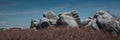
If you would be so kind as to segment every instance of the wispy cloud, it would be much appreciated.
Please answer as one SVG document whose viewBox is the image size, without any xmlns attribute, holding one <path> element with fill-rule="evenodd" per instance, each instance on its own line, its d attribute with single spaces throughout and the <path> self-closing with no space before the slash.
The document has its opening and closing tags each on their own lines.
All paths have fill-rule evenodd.
<svg viewBox="0 0 120 40">
<path fill-rule="evenodd" d="M 5 21 L 0 21 L 0 28 L 4 28 L 9 26 L 9 23 Z"/>
<path fill-rule="evenodd" d="M 11 11 L 0 12 L 0 16 L 9 16 L 18 15 L 22 15 L 29 14 L 27 15 L 32 14 L 42 13 L 46 10 L 33 9 L 29 9 L 31 10 L 23 10 L 15 11 L 17 10 Z"/>
<path fill-rule="evenodd" d="M 9 22 L 1 21 L 0 20 L 0 24 L 7 24 Z"/>
</svg>

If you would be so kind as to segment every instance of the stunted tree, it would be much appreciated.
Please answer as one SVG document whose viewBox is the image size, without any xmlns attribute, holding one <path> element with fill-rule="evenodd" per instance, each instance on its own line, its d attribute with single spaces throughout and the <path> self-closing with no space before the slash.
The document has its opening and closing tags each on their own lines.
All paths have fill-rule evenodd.
<svg viewBox="0 0 120 40">
<path fill-rule="evenodd" d="M 31 23 L 30 28 L 35 28 L 37 25 L 37 21 L 33 19 L 31 19 Z"/>
</svg>

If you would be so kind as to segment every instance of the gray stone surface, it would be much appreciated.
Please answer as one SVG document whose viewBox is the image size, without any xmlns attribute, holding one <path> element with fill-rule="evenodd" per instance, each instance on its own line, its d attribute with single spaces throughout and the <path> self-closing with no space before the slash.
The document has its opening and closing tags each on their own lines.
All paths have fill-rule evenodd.
<svg viewBox="0 0 120 40">
<path fill-rule="evenodd" d="M 72 16 L 64 14 L 62 14 L 58 17 L 62 18 L 60 20 L 65 23 L 70 27 L 78 27 L 78 25 L 74 18 Z"/>
<path fill-rule="evenodd" d="M 97 12 L 94 16 L 95 19 L 96 17 L 96 21 L 99 28 L 102 29 L 112 32 L 117 32 L 118 34 L 120 27 L 119 25 L 118 27 L 119 23 L 112 15 L 109 14 L 111 13 L 101 10 Z"/>
</svg>

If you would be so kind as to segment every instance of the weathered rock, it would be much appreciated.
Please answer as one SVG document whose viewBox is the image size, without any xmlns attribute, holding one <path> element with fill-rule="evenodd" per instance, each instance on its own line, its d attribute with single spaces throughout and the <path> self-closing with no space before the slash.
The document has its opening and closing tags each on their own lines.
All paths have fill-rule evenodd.
<svg viewBox="0 0 120 40">
<path fill-rule="evenodd" d="M 101 29 L 105 27 L 105 23 L 106 24 L 111 21 L 112 21 L 113 18 L 108 12 L 100 10 L 101 11 L 99 11 L 94 15 L 94 19 L 95 17 L 98 25 Z"/>
<path fill-rule="evenodd" d="M 58 18 L 53 11 L 49 11 L 45 13 L 44 12 L 43 17 L 37 27 L 38 29 L 41 28 L 52 27 L 52 25 L 56 25 L 58 23 L 56 23 L 58 19 Z"/>
<path fill-rule="evenodd" d="M 104 11 L 100 10 L 102 11 L 99 11 L 94 15 L 98 17 L 96 18 L 99 22 L 108 23 L 110 21 L 112 21 L 113 17 L 108 13 Z"/>
<path fill-rule="evenodd" d="M 44 17 L 48 19 L 56 19 L 54 20 L 58 19 L 58 18 L 54 12 L 52 11 L 48 11 L 44 13 L 43 16 Z"/>
<path fill-rule="evenodd" d="M 89 26 L 96 30 L 103 30 L 107 31 L 111 33 L 117 34 L 120 33 L 120 22 L 119 21 L 114 18 L 116 17 L 114 17 L 108 12 L 101 10 L 99 11 L 92 17 L 93 16 L 89 17 L 89 19 L 83 23 L 88 24 L 84 26 L 87 27 L 88 26 L 89 28 Z"/>
<path fill-rule="evenodd" d="M 67 15 L 73 17 L 75 21 L 76 21 L 80 28 L 81 26 L 81 21 L 79 16 L 77 12 L 73 10 L 74 11 L 68 12 L 66 12 L 62 14 Z M 58 16 L 61 15 L 60 13 Z"/>
<path fill-rule="evenodd" d="M 103 29 L 110 32 L 114 32 L 118 33 L 120 31 L 118 31 L 120 26 L 116 26 L 120 23 L 116 21 L 118 20 L 115 20 L 115 18 L 107 12 L 102 10 L 98 11 L 94 16 L 94 18 L 98 19 L 96 21 L 99 28 L 103 30 Z"/>
<path fill-rule="evenodd" d="M 71 13 L 73 18 L 74 18 L 80 27 L 81 27 L 82 24 L 81 23 L 80 17 L 77 12 L 73 10 Z"/>
<path fill-rule="evenodd" d="M 58 17 L 62 18 L 60 19 L 64 24 L 65 22 L 68 26 L 73 27 L 78 27 L 78 25 L 74 18 L 71 16 L 64 14 L 62 14 Z"/>
<path fill-rule="evenodd" d="M 89 21 L 87 26 L 89 26 L 93 29 L 96 30 L 100 30 L 96 22 L 96 19 L 94 18 L 89 18 L 89 20 L 87 21 Z"/>
<path fill-rule="evenodd" d="M 41 22 L 37 25 L 37 29 L 44 28 L 51 26 L 50 22 L 48 21 L 50 20 L 44 17 L 39 21 Z"/>
<path fill-rule="evenodd" d="M 46 12 L 44 15 L 43 13 L 43 17 L 47 18 L 50 23 L 54 25 L 55 25 L 57 20 L 59 19 L 53 11 L 50 11 Z"/>
</svg>

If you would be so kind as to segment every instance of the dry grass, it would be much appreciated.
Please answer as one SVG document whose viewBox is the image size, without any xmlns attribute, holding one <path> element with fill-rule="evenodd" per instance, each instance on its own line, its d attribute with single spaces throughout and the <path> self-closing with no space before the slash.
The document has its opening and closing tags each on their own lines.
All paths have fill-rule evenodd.
<svg viewBox="0 0 120 40">
<path fill-rule="evenodd" d="M 0 30 L 0 40 L 120 40 L 120 37 L 118 36 L 113 36 L 110 34 L 106 32 L 98 31 L 94 31 L 90 28 L 67 28 L 64 26 L 60 27 L 56 27 L 44 29 L 37 30 L 37 31 L 29 29 L 17 29 L 19 30 L 10 29 L 3 31 L 4 30 Z"/>
</svg>

